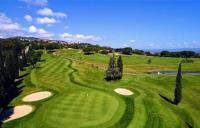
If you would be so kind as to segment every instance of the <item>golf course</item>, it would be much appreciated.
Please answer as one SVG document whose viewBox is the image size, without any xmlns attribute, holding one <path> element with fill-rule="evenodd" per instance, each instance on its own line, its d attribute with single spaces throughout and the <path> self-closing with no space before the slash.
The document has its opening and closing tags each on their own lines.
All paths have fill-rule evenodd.
<svg viewBox="0 0 200 128">
<path fill-rule="evenodd" d="M 11 101 L 10 106 L 14 106 L 27 105 L 32 107 L 29 113 L 22 117 L 7 121 L 1 125 L 4 128 L 87 128 L 200 128 L 200 74 L 182 74 L 182 100 L 177 106 L 169 102 L 174 100 L 174 92 L 176 81 L 176 74 L 147 74 L 151 72 L 177 72 L 179 63 L 182 61 L 182 58 L 159 57 L 131 54 L 133 55 L 122 55 L 119 53 L 114 54 L 117 58 L 120 54 L 122 57 L 124 67 L 123 72 L 123 76 L 121 80 L 113 81 L 107 81 L 104 79 L 109 60 L 113 54 L 101 54 L 97 53 L 89 55 L 84 55 L 81 49 L 69 49 L 66 48 L 62 49 L 58 49 L 53 53 L 43 52 L 41 59 L 33 69 L 31 66 L 25 68 L 25 70 L 20 72 L 20 76 L 21 80 L 18 87 L 21 87 L 21 93 Z M 182 63 L 182 72 L 200 72 L 200 58 L 191 58 L 195 63 Z M 147 63 L 148 59 L 151 59 L 151 64 Z M 42 99 L 33 99 L 34 97 L 40 98 Z M 25 107 L 22 111 L 26 111 Z"/>
</svg>

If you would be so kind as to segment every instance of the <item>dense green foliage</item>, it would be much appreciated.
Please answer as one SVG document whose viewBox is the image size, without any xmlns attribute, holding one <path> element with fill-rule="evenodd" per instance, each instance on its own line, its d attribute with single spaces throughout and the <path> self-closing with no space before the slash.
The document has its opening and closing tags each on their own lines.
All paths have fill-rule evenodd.
<svg viewBox="0 0 200 128">
<path fill-rule="evenodd" d="M 37 61 L 39 61 L 42 54 L 41 52 L 35 52 L 34 50 L 30 50 L 25 53 L 25 49 L 27 48 L 29 44 L 25 44 L 21 42 L 18 40 L 2 40 L 4 41 L 0 42 L 0 100 L 0 114 L 2 109 L 3 108 L 7 107 L 7 105 L 13 97 L 19 93 L 18 91 L 19 91 L 15 84 L 16 82 L 14 81 L 18 78 L 20 69 L 21 70 L 23 70 L 23 68 L 29 64 L 35 65 Z"/>
<path fill-rule="evenodd" d="M 108 69 L 106 71 L 106 77 L 105 79 L 109 81 L 112 80 L 118 80 L 122 78 L 123 69 L 123 65 L 121 55 L 118 59 L 116 64 L 116 59 L 114 53 L 112 57 L 110 57 L 109 66 L 108 64 Z"/>
<path fill-rule="evenodd" d="M 43 52 L 41 51 L 37 51 L 37 52 L 31 49 L 31 51 L 30 49 L 28 53 L 27 54 L 27 62 L 30 63 L 34 68 L 35 66 L 35 64 L 39 61 L 40 61 L 41 56 Z"/>
<path fill-rule="evenodd" d="M 195 57 L 199 57 L 199 54 L 192 51 L 186 51 L 176 52 L 162 51 L 160 54 L 161 57 L 179 57 L 186 58 Z"/>
<path fill-rule="evenodd" d="M 94 54 L 94 52 L 97 52 L 98 50 L 90 46 L 85 46 L 87 47 L 83 48 L 83 51 L 85 55 Z"/>
<path fill-rule="evenodd" d="M 122 49 L 122 54 L 131 55 L 132 53 L 132 48 L 131 47 L 127 47 Z"/>
<path fill-rule="evenodd" d="M 182 97 L 182 75 L 181 68 L 181 64 L 180 62 L 177 75 L 176 80 L 176 85 L 175 90 L 174 94 L 175 92 L 174 96 L 175 94 L 174 102 L 177 106 L 181 101 Z"/>
<path fill-rule="evenodd" d="M 147 62 L 149 64 L 151 64 L 152 61 L 150 57 Z"/>
<path fill-rule="evenodd" d="M 120 74 L 119 77 L 121 80 L 123 73 L 123 65 L 122 56 L 120 55 L 117 61 L 117 66 Z"/>
</svg>

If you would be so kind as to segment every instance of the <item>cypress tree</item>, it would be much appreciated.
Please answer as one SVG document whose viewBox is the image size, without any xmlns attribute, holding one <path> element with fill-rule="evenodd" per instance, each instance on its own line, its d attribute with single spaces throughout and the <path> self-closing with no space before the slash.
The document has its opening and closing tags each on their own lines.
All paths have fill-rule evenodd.
<svg viewBox="0 0 200 128">
<path fill-rule="evenodd" d="M 5 67 L 6 79 L 8 87 L 7 85 L 8 88 L 12 83 L 13 83 L 15 78 L 16 78 L 16 65 L 17 65 L 15 61 L 16 58 L 14 58 L 15 56 L 12 50 L 10 50 L 6 52 L 5 63 Z"/>
<path fill-rule="evenodd" d="M 21 54 L 19 58 L 19 66 L 20 70 L 23 70 L 23 67 L 27 66 L 27 59 L 25 51 L 25 47 L 23 47 Z"/>
<path fill-rule="evenodd" d="M 151 64 L 152 60 L 151 62 L 151 58 L 147 60 L 149 61 L 146 63 Z"/>
<path fill-rule="evenodd" d="M 119 72 L 119 79 L 121 79 L 123 74 L 123 64 L 121 55 L 120 55 L 117 61 L 117 65 Z"/>
<path fill-rule="evenodd" d="M 115 78 L 115 76 L 114 76 L 116 64 L 115 63 L 115 59 L 114 54 L 112 58 L 111 56 L 109 63 L 108 68 L 106 72 L 106 79 L 109 80 L 114 80 Z"/>
<path fill-rule="evenodd" d="M 15 74 L 14 73 L 15 76 L 13 77 L 17 78 L 19 75 L 20 66 L 19 65 L 19 55 L 20 55 L 22 50 L 22 46 L 18 43 L 19 44 L 14 45 L 12 49 L 13 53 L 12 51 L 12 57 L 14 64 L 15 62 L 15 67 L 14 65 L 13 70 Z"/>
<path fill-rule="evenodd" d="M 178 103 L 180 103 L 182 96 L 182 82 L 181 84 L 182 76 L 181 68 L 181 64 L 180 62 L 177 75 L 176 80 L 176 85 L 174 95 L 175 96 L 174 100 L 174 104 L 178 105 Z"/>
<path fill-rule="evenodd" d="M 5 73 L 4 64 L 4 59 L 3 52 L 1 44 L 0 45 L 0 100 L 1 98 L 0 103 L 0 107 L 2 107 L 4 103 L 4 98 L 5 100 L 4 96 L 6 95 L 4 95 L 6 83 Z"/>
<path fill-rule="evenodd" d="M 123 70 L 123 65 L 121 56 L 118 58 L 117 63 L 116 65 L 116 60 L 114 54 L 112 58 L 111 56 L 109 63 L 108 68 L 106 72 L 106 79 L 109 80 L 114 80 L 121 79 Z"/>
</svg>

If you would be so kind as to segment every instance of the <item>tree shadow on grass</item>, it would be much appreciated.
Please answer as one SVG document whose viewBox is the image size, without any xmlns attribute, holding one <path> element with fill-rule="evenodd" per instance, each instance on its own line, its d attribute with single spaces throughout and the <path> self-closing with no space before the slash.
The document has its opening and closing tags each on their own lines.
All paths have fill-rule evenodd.
<svg viewBox="0 0 200 128">
<path fill-rule="evenodd" d="M 14 107 L 12 106 L 8 106 L 10 107 L 5 108 L 1 114 L 0 117 L 0 128 L 3 122 L 4 121 L 10 118 L 10 117 L 14 112 Z"/>
<path fill-rule="evenodd" d="M 174 105 L 175 105 L 174 101 L 173 101 L 170 99 L 160 94 L 158 95 L 166 101 Z"/>
<path fill-rule="evenodd" d="M 25 74 L 20 76 L 16 79 L 20 79 L 30 74 L 31 73 L 27 73 Z"/>
<path fill-rule="evenodd" d="M 190 123 L 186 122 L 185 122 L 188 128 L 193 128 L 193 127 Z"/>
<path fill-rule="evenodd" d="M 44 59 L 40 59 L 42 60 L 38 60 L 41 62 L 47 61 Z"/>
<path fill-rule="evenodd" d="M 39 66 L 34 67 L 37 69 L 41 69 L 43 67 Z"/>
<path fill-rule="evenodd" d="M 19 86 L 17 85 L 20 85 L 22 83 L 23 79 L 19 79 L 21 80 L 16 81 L 7 91 L 4 97 L 3 96 L 3 101 L 1 98 L 0 103 L 0 108 L 3 108 L 0 111 L 0 128 L 2 127 L 2 123 L 4 122 L 1 122 L 9 118 L 11 114 L 12 116 L 13 112 L 13 107 L 11 106 L 8 107 L 9 103 L 16 97 L 21 93 L 24 86 L 17 87 Z"/>
</svg>

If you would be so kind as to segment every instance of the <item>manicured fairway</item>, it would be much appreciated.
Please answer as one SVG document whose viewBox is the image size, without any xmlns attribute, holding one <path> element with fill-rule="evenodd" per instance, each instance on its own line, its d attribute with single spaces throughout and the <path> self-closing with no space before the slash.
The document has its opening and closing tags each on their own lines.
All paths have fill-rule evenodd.
<svg viewBox="0 0 200 128">
<path fill-rule="evenodd" d="M 87 56 L 83 55 L 79 50 L 63 50 L 59 50 L 56 52 L 56 56 L 48 54 L 43 55 L 43 61 L 38 63 L 38 68 L 32 70 L 28 69 L 24 73 L 29 72 L 30 74 L 25 77 L 24 81 L 21 85 L 25 85 L 21 94 L 12 101 L 11 105 L 19 105 L 23 103 L 21 99 L 25 96 L 34 92 L 44 90 L 49 90 L 55 94 L 51 97 L 42 101 L 27 103 L 35 106 L 34 112 L 25 117 L 3 124 L 3 128 L 26 128 L 75 128 L 84 127 L 105 128 L 107 127 L 118 128 L 186 128 L 191 126 L 194 128 L 199 128 L 200 126 L 200 76 L 198 75 L 183 75 L 183 100 L 177 107 L 161 98 L 159 94 L 173 101 L 173 96 L 175 80 L 175 75 L 165 75 L 161 76 L 144 74 L 145 72 L 154 71 L 177 71 L 177 66 L 181 59 L 173 58 L 166 58 L 152 57 L 152 64 L 148 64 L 146 63 L 149 57 L 136 55 L 130 56 L 123 56 L 124 64 L 124 76 L 122 80 L 114 82 L 108 82 L 104 80 L 106 66 L 109 59 L 109 55 L 96 54 Z M 193 59 L 196 61 L 192 64 L 183 64 L 183 71 L 200 71 L 200 59 Z M 134 94 L 130 96 L 119 95 L 113 91 L 117 88 L 125 88 L 133 92 Z"/>
</svg>

